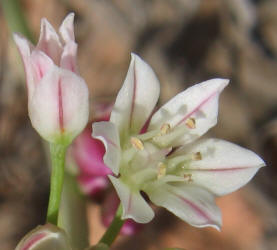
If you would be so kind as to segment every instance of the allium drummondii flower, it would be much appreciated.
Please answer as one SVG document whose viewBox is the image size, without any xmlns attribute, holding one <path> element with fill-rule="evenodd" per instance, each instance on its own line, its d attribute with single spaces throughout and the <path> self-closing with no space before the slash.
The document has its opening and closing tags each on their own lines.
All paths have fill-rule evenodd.
<svg viewBox="0 0 277 250">
<path fill-rule="evenodd" d="M 137 56 L 132 53 L 132 58 L 126 78 L 122 87 L 118 94 L 109 122 L 93 123 L 93 137 L 100 139 L 104 143 L 106 150 L 104 162 L 113 172 L 115 176 L 109 176 L 118 194 L 123 206 L 123 219 L 131 218 L 140 223 L 147 223 L 153 218 L 154 213 L 141 194 L 141 191 L 145 192 L 154 204 L 164 207 L 191 225 L 199 227 L 211 226 L 219 229 L 221 225 L 221 213 L 214 201 L 214 197 L 232 192 L 244 185 L 252 178 L 259 168 L 265 165 L 262 159 L 253 152 L 223 140 L 215 139 L 208 139 L 196 140 L 217 123 L 219 95 L 229 82 L 224 79 L 213 79 L 195 85 L 180 93 L 151 115 L 159 97 L 159 83 L 150 66 Z"/>
<path fill-rule="evenodd" d="M 33 126 L 43 138 L 50 142 L 69 144 L 76 135 L 80 133 L 87 123 L 88 117 L 88 90 L 85 82 L 78 74 L 76 62 L 77 45 L 75 41 L 73 24 L 74 14 L 70 13 L 64 20 L 59 29 L 59 36 L 49 22 L 44 17 L 41 21 L 41 29 L 38 43 L 35 47 L 27 40 L 18 34 L 14 34 L 14 39 L 20 52 L 24 65 L 26 76 L 28 95 L 28 105 L 29 115 Z"/>
</svg>

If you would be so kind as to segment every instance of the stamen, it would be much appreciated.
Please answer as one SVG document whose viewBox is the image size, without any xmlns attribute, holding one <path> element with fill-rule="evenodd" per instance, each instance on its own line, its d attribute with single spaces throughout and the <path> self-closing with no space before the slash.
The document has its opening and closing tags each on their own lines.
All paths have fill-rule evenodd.
<svg viewBox="0 0 277 250">
<path fill-rule="evenodd" d="M 140 134 L 135 137 L 142 141 L 145 141 L 151 139 L 155 136 L 159 134 L 160 132 L 160 130 L 159 129 L 155 130 L 154 130 L 141 134 Z"/>
<path fill-rule="evenodd" d="M 193 153 L 192 159 L 195 160 L 202 160 L 202 157 L 201 152 L 195 152 L 197 153 Z"/>
<path fill-rule="evenodd" d="M 191 129 L 195 129 L 196 127 L 196 122 L 194 118 L 188 118 L 185 123 L 187 127 Z"/>
<path fill-rule="evenodd" d="M 160 131 L 161 129 L 161 135 L 164 135 L 168 133 L 170 129 L 170 124 L 166 123 L 162 125 Z"/>
<path fill-rule="evenodd" d="M 192 174 L 184 174 L 184 178 L 189 180 L 187 181 L 189 182 L 193 182 L 192 178 Z"/>
<path fill-rule="evenodd" d="M 158 172 L 157 179 L 159 179 L 164 176 L 166 175 L 166 165 L 165 164 L 160 162 L 158 165 Z"/>
<path fill-rule="evenodd" d="M 153 137 L 153 142 L 159 146 L 162 147 L 166 147 L 171 145 L 174 141 L 178 141 L 180 137 L 182 137 L 187 130 L 187 129 L 186 125 L 180 125 L 176 127 L 173 129 L 169 129 L 171 130 L 166 133 L 168 134 L 161 135 L 161 133 L 158 135 Z"/>
<path fill-rule="evenodd" d="M 130 141 L 132 145 L 135 149 L 142 150 L 144 149 L 144 146 L 141 140 L 135 137 L 131 137 Z"/>
</svg>

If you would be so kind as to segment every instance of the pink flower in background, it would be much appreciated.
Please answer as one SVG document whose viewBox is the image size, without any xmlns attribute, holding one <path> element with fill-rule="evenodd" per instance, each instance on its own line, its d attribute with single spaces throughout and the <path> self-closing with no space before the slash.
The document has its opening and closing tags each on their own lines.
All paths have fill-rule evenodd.
<svg viewBox="0 0 277 250">
<path fill-rule="evenodd" d="M 64 20 L 59 29 L 59 36 L 49 22 L 44 17 L 41 21 L 41 29 L 38 43 L 35 47 L 26 39 L 18 34 L 14 34 L 14 39 L 21 55 L 24 64 L 28 93 L 28 105 L 29 115 L 33 126 L 43 138 L 50 142 L 68 144 L 81 132 L 86 125 L 88 120 L 89 107 L 88 102 L 88 90 L 85 82 L 78 74 L 76 62 L 77 45 L 75 41 L 73 23 L 75 14 L 71 13 Z"/>
<path fill-rule="evenodd" d="M 90 195 L 91 197 L 96 196 L 108 187 L 109 182 L 106 175 L 111 173 L 111 170 L 105 165 L 103 161 L 103 157 L 105 153 L 105 149 L 103 144 L 98 140 L 92 138 L 91 135 L 92 132 L 90 124 L 76 139 L 74 142 L 72 152 L 76 163 L 79 169 L 79 174 L 78 178 L 79 182 L 81 188 L 84 193 Z"/>
</svg>

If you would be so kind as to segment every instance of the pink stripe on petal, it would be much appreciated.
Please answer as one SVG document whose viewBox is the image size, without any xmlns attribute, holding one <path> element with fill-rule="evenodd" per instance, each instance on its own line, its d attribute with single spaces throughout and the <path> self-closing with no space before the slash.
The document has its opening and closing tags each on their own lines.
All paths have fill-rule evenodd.
<svg viewBox="0 0 277 250">
<path fill-rule="evenodd" d="M 131 210 L 132 196 L 130 193 L 128 200 L 128 204 L 126 213 L 129 214 Z"/>
<path fill-rule="evenodd" d="M 59 78 L 58 83 L 58 102 L 59 118 L 59 122 L 60 130 L 63 134 L 64 130 L 64 125 L 63 104 L 63 97 L 61 82 L 61 78 Z"/>
<path fill-rule="evenodd" d="M 178 122 L 176 126 L 177 126 L 184 122 L 189 118 L 195 113 L 200 110 L 201 107 L 207 103 L 217 94 L 218 94 L 218 91 L 217 91 L 215 92 L 214 92 L 209 96 L 205 99 L 197 106 L 189 113 L 181 120 Z"/>
<path fill-rule="evenodd" d="M 206 213 L 200 208 L 195 204 L 189 200 L 186 199 L 180 195 L 176 194 L 175 192 L 169 191 L 169 192 L 178 198 L 187 205 L 194 210 L 196 214 L 208 221 L 213 221 L 207 213 Z"/>
<path fill-rule="evenodd" d="M 27 241 L 25 245 L 23 246 L 22 250 L 29 250 L 30 248 L 31 247 L 40 240 L 47 235 L 45 234 L 47 233 L 40 233 L 38 234 L 37 234 L 32 237 L 28 240 Z"/>
<path fill-rule="evenodd" d="M 191 168 L 187 170 L 194 171 L 203 171 L 207 172 L 205 171 L 210 172 L 208 171 L 215 172 L 220 172 L 231 171 L 242 170 L 252 168 L 250 167 L 231 167 L 226 168 L 209 168 L 205 169 L 199 168 Z"/>
</svg>

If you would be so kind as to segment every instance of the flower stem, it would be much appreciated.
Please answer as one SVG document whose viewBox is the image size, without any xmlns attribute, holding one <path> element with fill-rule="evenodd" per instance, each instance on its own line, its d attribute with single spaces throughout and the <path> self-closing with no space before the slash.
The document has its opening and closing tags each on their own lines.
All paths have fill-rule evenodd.
<svg viewBox="0 0 277 250">
<path fill-rule="evenodd" d="M 116 238 L 120 231 L 120 230 L 124 223 L 124 220 L 121 219 L 122 211 L 122 205 L 120 204 L 118 208 L 114 218 L 112 222 L 107 230 L 99 242 L 100 243 L 104 243 L 109 246 L 111 245 Z"/>
<path fill-rule="evenodd" d="M 47 217 L 47 222 L 49 222 L 55 225 L 57 225 L 58 215 L 62 192 L 64 177 L 64 170 L 65 156 L 67 147 L 63 145 L 59 144 L 50 144 L 50 151 L 52 167 L 51 173 L 50 194 L 48 206 Z"/>
</svg>

